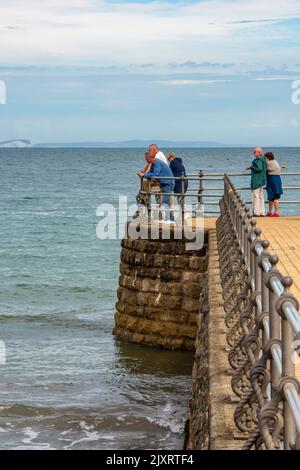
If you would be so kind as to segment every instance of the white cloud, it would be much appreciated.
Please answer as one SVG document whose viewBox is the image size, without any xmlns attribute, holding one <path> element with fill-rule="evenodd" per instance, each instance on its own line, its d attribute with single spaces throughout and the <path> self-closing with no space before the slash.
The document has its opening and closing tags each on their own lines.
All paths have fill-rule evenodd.
<svg viewBox="0 0 300 470">
<path fill-rule="evenodd" d="M 299 77 L 286 76 L 283 76 L 279 77 L 260 77 L 253 79 L 256 81 L 293 81 L 298 79 Z"/>
<path fill-rule="evenodd" d="M 290 37 L 289 31 L 280 31 L 272 25 L 277 21 L 300 16 L 300 0 L 249 0 L 245 3 L 234 0 L 207 0 L 191 5 L 168 3 L 161 1 L 146 4 L 130 3 L 112 4 L 107 1 L 91 0 L 0 0 L 0 16 L 2 25 L 0 29 L 1 59 L 2 63 L 15 64 L 71 64 L 75 65 L 141 63 L 149 62 L 162 63 L 191 61 L 200 62 L 244 62 L 246 52 L 248 62 L 270 62 L 270 46 L 272 39 L 280 40 L 281 34 L 286 39 Z M 294 46 L 291 54 L 287 55 L 287 47 L 277 47 L 277 61 L 292 60 L 299 52 L 299 48 Z M 272 22 L 264 23 L 265 19 Z"/>
<path fill-rule="evenodd" d="M 210 85 L 218 83 L 222 83 L 231 82 L 231 80 L 200 80 L 180 79 L 175 79 L 177 80 L 173 80 L 155 81 L 166 85 L 177 86 L 186 86 L 205 85 Z"/>
</svg>

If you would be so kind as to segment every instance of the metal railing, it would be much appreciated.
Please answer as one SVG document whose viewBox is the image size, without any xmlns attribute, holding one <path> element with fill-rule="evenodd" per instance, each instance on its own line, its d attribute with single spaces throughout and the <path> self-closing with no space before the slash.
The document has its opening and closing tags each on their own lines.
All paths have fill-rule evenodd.
<svg viewBox="0 0 300 470">
<path fill-rule="evenodd" d="M 147 207 L 149 220 L 151 219 L 151 214 L 153 207 L 152 201 L 153 201 L 154 196 L 156 201 L 160 204 L 162 196 L 167 195 L 177 197 L 180 208 L 180 212 L 183 218 L 187 208 L 187 200 L 195 202 L 194 215 L 195 217 L 197 212 L 202 216 L 204 215 L 204 197 L 217 199 L 219 200 L 223 195 L 222 193 L 216 194 L 206 194 L 204 186 L 204 181 L 211 181 L 215 180 L 223 182 L 224 178 L 216 178 L 206 177 L 202 171 L 199 171 L 199 173 L 195 175 L 190 175 L 178 177 L 160 177 L 159 179 L 163 181 L 166 180 L 180 181 L 180 185 L 181 191 L 178 193 L 168 193 L 152 189 L 152 184 L 155 179 L 151 180 L 145 180 L 140 177 L 140 190 L 137 199 L 138 201 L 142 199 Z M 192 183 L 197 182 L 198 186 L 193 188 L 189 188 L 185 192 L 185 181 L 192 182 Z M 219 209 L 214 210 L 206 209 L 205 213 L 212 215 L 219 215 Z M 218 203 L 214 201 L 206 201 L 205 206 L 216 206 Z M 159 187 L 158 183 L 156 187 Z"/>
<path fill-rule="evenodd" d="M 295 366 L 294 359 L 300 351 L 300 324 L 299 303 L 289 290 L 293 282 L 290 277 L 285 277 L 277 270 L 278 258 L 268 252 L 269 242 L 260 238 L 262 232 L 256 225 L 256 220 L 252 218 L 246 205 L 228 175 L 224 176 L 224 196 L 220 203 L 221 215 L 217 223 L 218 242 L 226 324 L 228 328 L 227 340 L 230 347 L 229 362 L 233 368 L 232 387 L 239 400 L 234 416 L 237 427 L 245 437 L 244 449 L 300 449 L 300 385 L 295 375 Z"/>
<path fill-rule="evenodd" d="M 183 215 L 186 211 L 187 198 L 194 198 L 200 209 L 200 213 L 211 216 L 220 214 L 219 202 L 223 195 L 223 191 L 224 173 L 206 173 L 201 170 L 197 173 L 192 173 L 185 176 L 169 178 L 169 177 L 159 178 L 162 180 L 172 179 L 173 181 L 180 180 L 181 193 L 168 193 L 179 198 L 180 210 Z M 141 179 L 139 196 L 145 196 L 147 204 L 149 215 L 151 215 L 152 200 L 152 196 L 161 197 L 166 194 L 160 191 L 152 192 L 150 182 L 146 190 L 143 184 L 143 177 Z M 228 173 L 227 177 L 233 178 L 240 177 L 249 178 L 250 173 L 241 172 L 243 173 Z M 296 200 L 282 199 L 279 204 L 290 205 L 300 204 L 300 200 Z M 300 191 L 300 186 L 283 185 L 283 191 Z M 284 181 L 290 177 L 300 176 L 300 173 L 285 172 L 281 175 Z M 252 189 L 248 186 L 240 186 L 235 189 L 239 191 L 249 191 Z M 192 184 L 185 193 L 185 180 Z M 222 186 L 217 186 L 214 182 L 222 182 Z M 251 205 L 253 201 L 246 201 L 246 205 Z M 211 182 L 215 185 L 206 184 L 204 184 Z"/>
</svg>

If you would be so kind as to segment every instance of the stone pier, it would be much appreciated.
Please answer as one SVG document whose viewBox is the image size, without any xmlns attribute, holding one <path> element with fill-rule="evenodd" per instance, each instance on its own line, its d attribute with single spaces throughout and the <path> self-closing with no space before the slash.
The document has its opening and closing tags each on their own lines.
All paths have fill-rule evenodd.
<svg viewBox="0 0 300 470">
<path fill-rule="evenodd" d="M 234 405 L 230 382 L 231 380 L 225 331 L 223 303 L 216 235 L 216 219 L 205 219 L 204 242 L 202 249 L 194 251 L 186 250 L 186 240 L 177 240 L 173 237 L 164 241 L 161 236 L 156 240 L 133 239 L 129 237 L 123 239 L 122 244 L 118 301 L 116 305 L 115 326 L 113 333 L 119 339 L 130 342 L 171 349 L 195 350 L 195 359 L 192 376 L 192 387 L 185 434 L 185 448 L 189 450 L 228 449 L 236 448 L 237 444 L 233 437 L 234 432 L 233 413 Z"/>
<path fill-rule="evenodd" d="M 115 326 L 113 333 L 121 340 L 172 349 L 194 350 L 198 322 L 199 308 L 199 298 L 202 292 L 203 282 L 207 268 L 207 236 L 202 249 L 194 251 L 186 250 L 186 241 L 174 239 L 164 240 L 160 235 L 158 240 L 133 239 L 127 236 L 122 242 L 122 246 L 118 295 L 118 301 L 116 305 Z"/>
</svg>

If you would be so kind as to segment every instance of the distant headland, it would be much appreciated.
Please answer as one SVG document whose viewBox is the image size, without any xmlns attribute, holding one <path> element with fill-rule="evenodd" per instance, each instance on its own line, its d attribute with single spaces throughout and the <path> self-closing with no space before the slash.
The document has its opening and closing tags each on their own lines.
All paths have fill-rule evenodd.
<svg viewBox="0 0 300 470">
<path fill-rule="evenodd" d="M 17 139 L 13 140 L 9 140 L 1 142 L 0 143 L 0 147 L 9 148 L 17 148 L 32 147 L 30 140 L 24 139 Z"/>
<path fill-rule="evenodd" d="M 177 141 L 156 139 L 140 140 L 131 140 L 110 142 L 98 141 L 68 142 L 33 143 L 28 139 L 15 139 L 13 140 L 7 140 L 0 143 L 0 148 L 55 148 L 147 148 L 150 143 L 156 143 L 161 149 L 186 148 L 250 148 L 255 147 L 255 143 L 249 144 L 230 144 L 214 141 Z M 273 145 L 268 145 L 265 147 L 294 147 L 296 146 L 280 145 L 277 144 Z"/>
<path fill-rule="evenodd" d="M 248 147 L 248 145 L 238 144 L 227 144 L 219 142 L 209 141 L 176 141 L 156 139 L 142 140 L 132 140 L 111 142 L 95 141 L 73 142 L 65 142 L 61 143 L 57 142 L 51 143 L 41 143 L 33 144 L 29 139 L 17 139 L 13 140 L 9 140 L 0 142 L 0 147 L 13 148 L 31 147 L 36 148 L 147 148 L 152 141 L 156 143 L 162 148 L 217 148 Z"/>
</svg>

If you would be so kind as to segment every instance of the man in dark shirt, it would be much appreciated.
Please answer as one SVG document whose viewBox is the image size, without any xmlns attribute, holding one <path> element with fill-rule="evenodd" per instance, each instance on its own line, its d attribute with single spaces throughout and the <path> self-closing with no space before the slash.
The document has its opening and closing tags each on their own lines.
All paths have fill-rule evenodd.
<svg viewBox="0 0 300 470">
<path fill-rule="evenodd" d="M 186 176 L 186 171 L 181 158 L 177 158 L 175 154 L 175 153 L 172 152 L 168 154 L 168 159 L 170 167 L 171 170 L 175 178 L 176 177 Z M 181 180 L 175 180 L 174 194 L 178 193 L 177 194 L 182 192 L 182 184 Z M 184 180 L 184 194 L 187 190 L 188 186 L 188 180 Z M 177 196 L 178 200 L 178 203 L 181 204 L 181 196 L 179 195 Z"/>
</svg>

